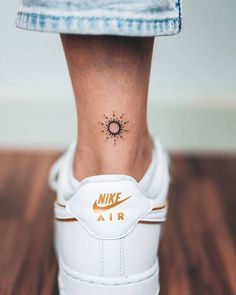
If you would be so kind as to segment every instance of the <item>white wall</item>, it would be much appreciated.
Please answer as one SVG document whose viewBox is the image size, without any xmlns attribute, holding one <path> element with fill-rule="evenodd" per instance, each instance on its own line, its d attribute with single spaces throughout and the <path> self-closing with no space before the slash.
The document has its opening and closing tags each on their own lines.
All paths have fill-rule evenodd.
<svg viewBox="0 0 236 295">
<path fill-rule="evenodd" d="M 236 98 L 235 76 L 236 72 L 236 42 L 235 38 L 236 22 L 235 18 L 236 8 L 236 0 L 209 0 L 189 1 L 185 0 L 184 5 L 184 15 L 183 30 L 181 34 L 173 37 L 164 37 L 156 38 L 150 88 L 151 123 L 154 129 L 159 132 L 169 147 L 175 149 L 201 149 L 236 150 L 236 135 L 232 136 L 235 130 Z M 14 23 L 17 1 L 3 1 L 1 6 L 0 31 L 0 145 L 15 146 L 44 146 L 63 146 L 74 136 L 73 121 L 74 123 L 73 97 L 63 54 L 58 35 L 53 34 L 37 33 L 15 29 Z M 216 134 L 214 138 L 209 138 L 212 132 L 210 112 L 217 119 L 219 111 L 221 120 L 215 123 L 222 127 L 221 121 L 225 123 L 220 134 Z M 198 129 L 199 139 L 196 144 L 191 132 L 193 125 L 205 124 Z M 69 136 L 63 136 L 57 131 L 70 129 Z M 193 123 L 191 116 L 187 115 L 193 113 L 196 118 Z M 10 110 L 17 110 L 14 117 Z M 9 127 L 8 132 L 4 131 L 5 126 Z M 58 134 L 58 138 L 53 138 L 53 134 Z M 160 119 L 156 118 L 155 109 Z M 50 125 L 51 119 L 56 124 Z M 201 116 L 209 120 L 204 121 Z M 47 123 L 49 128 L 44 128 Z M 24 132 L 24 136 L 18 136 Z M 187 140 L 184 134 L 188 134 Z M 62 108 L 64 113 L 60 112 Z"/>
<path fill-rule="evenodd" d="M 158 97 L 160 102 L 164 104 L 175 104 L 189 106 L 200 106 L 213 107 L 217 105 L 222 106 L 232 106 L 236 107 L 236 53 L 236 0 L 197 0 L 193 1 L 184 0 L 184 15 L 183 30 L 181 34 L 173 38 L 169 38 L 157 39 L 154 60 L 152 81 L 151 88 L 151 97 L 154 101 Z"/>
</svg>

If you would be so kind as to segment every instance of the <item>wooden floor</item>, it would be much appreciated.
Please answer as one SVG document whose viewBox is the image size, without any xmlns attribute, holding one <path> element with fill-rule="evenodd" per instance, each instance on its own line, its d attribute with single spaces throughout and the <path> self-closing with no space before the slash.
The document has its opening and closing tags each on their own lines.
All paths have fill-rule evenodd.
<svg viewBox="0 0 236 295">
<path fill-rule="evenodd" d="M 196 156 L 187 156 L 173 155 L 172 172 L 173 180 L 170 192 L 170 200 L 169 215 L 160 249 L 161 275 L 161 295 L 236 295 L 236 157 Z M 7 152 L 1 151 L 0 156 L 0 295 L 45 295 L 58 294 L 56 278 L 57 268 L 53 247 L 53 227 L 52 214 L 54 197 L 47 184 L 47 174 L 50 166 L 58 155 L 54 153 L 27 153 Z"/>
</svg>

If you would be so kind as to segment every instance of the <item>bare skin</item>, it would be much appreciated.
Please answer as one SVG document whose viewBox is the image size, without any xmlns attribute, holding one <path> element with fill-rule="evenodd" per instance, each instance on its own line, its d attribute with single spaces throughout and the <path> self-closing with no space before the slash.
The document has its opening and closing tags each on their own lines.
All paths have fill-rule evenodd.
<svg viewBox="0 0 236 295">
<path fill-rule="evenodd" d="M 137 181 L 141 179 L 151 161 L 152 143 L 147 124 L 147 97 L 153 45 L 153 38 L 135 38 L 111 36 L 89 36 L 61 35 L 64 50 L 70 74 L 76 102 L 78 122 L 77 130 L 78 132 L 76 153 L 74 161 L 74 174 L 78 181 L 88 176 L 103 174 L 126 174 L 134 177 Z"/>
</svg>

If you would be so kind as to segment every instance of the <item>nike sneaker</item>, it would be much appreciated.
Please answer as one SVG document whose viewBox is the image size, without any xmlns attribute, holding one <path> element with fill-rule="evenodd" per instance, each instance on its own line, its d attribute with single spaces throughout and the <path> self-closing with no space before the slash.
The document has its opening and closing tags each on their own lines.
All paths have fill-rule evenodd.
<svg viewBox="0 0 236 295">
<path fill-rule="evenodd" d="M 161 232 L 161 227 L 166 218 L 167 210 L 167 195 L 169 183 L 168 158 L 158 139 L 154 139 L 154 145 L 151 164 L 142 179 L 138 182 L 131 176 L 118 174 L 106 175 L 99 175 L 88 177 L 79 182 L 73 177 L 72 170 L 73 158 L 75 150 L 75 143 L 71 145 L 67 152 L 54 164 L 51 170 L 49 179 L 51 188 L 57 192 L 57 198 L 55 202 L 55 245 L 58 258 L 59 268 L 58 278 L 60 295 L 159 295 L 159 267 L 157 253 Z"/>
</svg>

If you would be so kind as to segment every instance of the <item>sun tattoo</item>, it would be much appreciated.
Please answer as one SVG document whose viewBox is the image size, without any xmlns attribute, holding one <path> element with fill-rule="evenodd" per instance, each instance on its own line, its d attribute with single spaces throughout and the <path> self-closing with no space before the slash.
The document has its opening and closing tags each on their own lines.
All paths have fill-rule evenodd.
<svg viewBox="0 0 236 295">
<path fill-rule="evenodd" d="M 129 121 L 125 121 L 124 118 L 124 113 L 123 113 L 119 116 L 116 115 L 114 110 L 111 117 L 106 116 L 105 114 L 103 115 L 104 119 L 104 122 L 99 122 L 99 124 L 102 128 L 101 133 L 105 135 L 105 141 L 107 141 L 110 139 L 112 140 L 114 144 L 116 144 L 118 139 L 124 139 L 124 134 L 129 132 L 130 131 L 126 128 Z"/>
</svg>

